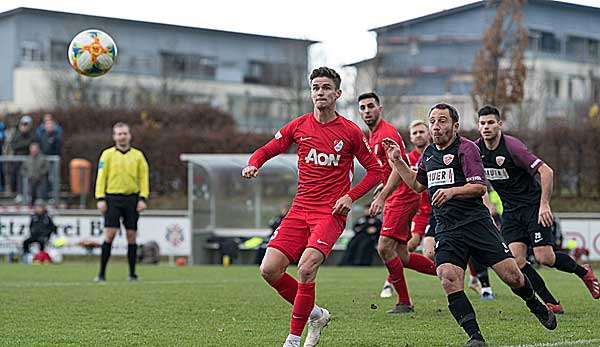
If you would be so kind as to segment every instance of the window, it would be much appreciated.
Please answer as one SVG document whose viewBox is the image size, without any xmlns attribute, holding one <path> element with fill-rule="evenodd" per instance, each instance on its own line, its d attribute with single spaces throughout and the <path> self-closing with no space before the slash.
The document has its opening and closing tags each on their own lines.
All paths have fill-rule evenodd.
<svg viewBox="0 0 600 347">
<path fill-rule="evenodd" d="M 561 50 L 561 44 L 560 40 L 556 37 L 554 33 L 547 32 L 538 30 L 529 30 L 528 37 L 528 49 L 535 51 L 540 51 L 550 53 L 559 53 Z"/>
<path fill-rule="evenodd" d="M 541 51 L 545 52 L 549 52 L 553 53 L 560 52 L 561 47 L 560 42 L 556 36 L 552 33 L 546 32 L 542 32 L 541 35 L 540 47 Z"/>
<path fill-rule="evenodd" d="M 570 100 L 578 100 L 580 101 L 585 99 L 586 95 L 586 87 L 584 78 L 580 76 L 570 76 L 569 81 L 568 96 Z"/>
<path fill-rule="evenodd" d="M 50 59 L 51 63 L 56 64 L 62 64 L 66 63 L 67 59 L 68 59 L 67 54 L 69 43 L 62 41 L 51 41 L 50 52 Z"/>
<path fill-rule="evenodd" d="M 587 40 L 581 37 L 569 36 L 566 42 L 566 53 L 568 57 L 579 59 L 584 59 L 586 54 L 586 46 Z"/>
<path fill-rule="evenodd" d="M 21 55 L 24 61 L 42 61 L 43 58 L 39 42 L 29 41 L 24 41 L 21 46 Z"/>
<path fill-rule="evenodd" d="M 557 77 L 549 77 L 546 81 L 546 86 L 547 94 L 549 97 L 558 98 L 560 97 L 560 79 Z"/>
<path fill-rule="evenodd" d="M 246 72 L 244 78 L 244 83 L 252 83 L 268 85 L 273 85 L 286 87 L 290 87 L 294 85 L 294 78 L 296 81 L 300 78 L 305 78 L 305 70 L 302 66 L 283 63 L 275 63 L 251 60 L 248 63 Z"/>
<path fill-rule="evenodd" d="M 190 77 L 206 79 L 215 79 L 217 63 L 216 62 L 216 58 L 193 54 L 174 54 L 163 52 L 160 54 L 161 64 L 161 73 L 165 76 L 173 76 Z"/>
</svg>

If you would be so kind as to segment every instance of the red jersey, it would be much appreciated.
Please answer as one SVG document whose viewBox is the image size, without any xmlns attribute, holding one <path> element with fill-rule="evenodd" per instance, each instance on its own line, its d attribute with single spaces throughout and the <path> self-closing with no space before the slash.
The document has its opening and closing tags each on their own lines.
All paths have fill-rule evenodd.
<svg viewBox="0 0 600 347">
<path fill-rule="evenodd" d="M 387 155 L 382 145 L 382 140 L 385 138 L 391 138 L 399 144 L 402 158 L 406 162 L 408 162 L 408 158 L 406 154 L 406 148 L 402 138 L 394 126 L 383 119 L 380 119 L 378 125 L 370 132 L 369 142 L 376 156 L 381 162 L 383 173 L 383 182 L 385 185 L 392 171 L 392 169 L 388 162 Z M 402 181 L 401 181 L 398 187 L 388 198 L 385 202 L 405 202 L 417 200 L 418 196 L 415 192 Z"/>
<path fill-rule="evenodd" d="M 419 214 L 426 214 L 428 218 L 432 208 L 429 200 L 427 191 L 423 191 L 425 192 L 420 193 L 420 197 Z M 409 159 L 410 167 L 416 172 L 418 168 L 418 164 L 421 154 L 415 147 L 408 155 Z"/>
<path fill-rule="evenodd" d="M 381 181 L 381 168 L 376 158 L 372 153 L 367 141 L 359 127 L 351 121 L 338 114 L 334 120 L 324 124 L 317 121 L 312 112 L 295 119 L 287 124 L 276 133 L 274 139 L 254 152 L 247 164 L 259 168 L 269 159 L 288 150 L 292 143 L 297 143 L 298 165 L 298 190 L 293 203 L 297 207 L 313 209 L 332 209 L 338 199 L 348 193 L 354 202 Z M 356 186 L 350 189 L 354 168 L 354 160 L 355 156 L 368 173 Z"/>
</svg>

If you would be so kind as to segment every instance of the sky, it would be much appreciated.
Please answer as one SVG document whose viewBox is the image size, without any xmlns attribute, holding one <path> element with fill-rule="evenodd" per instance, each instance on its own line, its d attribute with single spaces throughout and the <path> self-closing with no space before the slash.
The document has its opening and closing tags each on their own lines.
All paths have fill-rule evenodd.
<svg viewBox="0 0 600 347">
<path fill-rule="evenodd" d="M 20 7 L 27 7 L 86 14 L 223 30 L 257 34 L 316 40 L 322 43 L 313 46 L 310 53 L 311 66 L 324 64 L 335 67 L 373 57 L 376 49 L 375 35 L 367 30 L 402 21 L 474 2 L 470 0 L 371 0 L 367 1 L 345 0 L 305 0 L 301 1 L 275 0 L 236 1 L 232 0 L 203 0 L 199 1 L 181 0 L 156 1 L 124 0 L 83 1 L 65 0 L 1 0 L 0 5 L 0 12 Z M 600 7 L 600 0 L 577 0 L 569 2 L 585 5 Z"/>
</svg>

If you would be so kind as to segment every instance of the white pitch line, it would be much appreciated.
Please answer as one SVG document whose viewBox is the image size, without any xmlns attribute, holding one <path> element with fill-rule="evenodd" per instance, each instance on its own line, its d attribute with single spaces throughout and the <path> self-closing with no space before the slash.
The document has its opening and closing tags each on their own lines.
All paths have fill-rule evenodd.
<svg viewBox="0 0 600 347">
<path fill-rule="evenodd" d="M 503 347 L 544 347 L 567 346 L 574 346 L 587 345 L 594 344 L 594 346 L 600 346 L 600 339 L 579 339 L 581 340 L 568 341 L 552 342 L 544 343 L 530 344 L 516 345 L 512 345 L 500 346 Z"/>
</svg>

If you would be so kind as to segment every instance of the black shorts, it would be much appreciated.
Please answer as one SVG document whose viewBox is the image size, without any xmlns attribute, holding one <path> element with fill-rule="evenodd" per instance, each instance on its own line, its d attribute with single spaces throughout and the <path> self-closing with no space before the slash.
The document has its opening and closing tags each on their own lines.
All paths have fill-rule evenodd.
<svg viewBox="0 0 600 347">
<path fill-rule="evenodd" d="M 435 261 L 437 266 L 446 263 L 450 263 L 465 269 L 470 256 L 484 266 L 489 267 L 503 260 L 513 257 L 510 251 L 490 218 L 486 219 L 477 220 L 450 231 L 441 232 L 435 235 L 436 244 L 435 253 Z"/>
<path fill-rule="evenodd" d="M 139 214 L 137 210 L 137 205 L 139 197 L 138 195 L 111 195 L 107 194 L 105 198 L 107 205 L 107 210 L 104 216 L 104 226 L 111 228 L 121 228 L 121 217 L 126 230 L 137 230 L 137 223 L 139 218 Z"/>
<path fill-rule="evenodd" d="M 550 245 L 554 245 L 554 233 L 552 227 L 545 227 L 538 223 L 539 204 L 529 207 L 524 207 L 511 211 L 507 211 L 503 214 L 502 219 L 501 234 L 508 244 L 515 242 L 521 242 L 527 245 L 534 247 Z"/>
<path fill-rule="evenodd" d="M 435 230 L 437 223 L 433 212 L 431 212 L 430 215 L 429 220 L 429 224 L 426 230 L 424 237 L 434 237 L 435 235 Z"/>
</svg>

